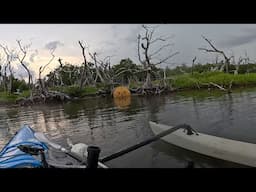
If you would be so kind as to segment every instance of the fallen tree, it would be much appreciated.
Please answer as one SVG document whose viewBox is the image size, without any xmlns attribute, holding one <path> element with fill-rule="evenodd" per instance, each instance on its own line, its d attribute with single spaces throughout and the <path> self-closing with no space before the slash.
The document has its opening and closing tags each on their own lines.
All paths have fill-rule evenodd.
<svg viewBox="0 0 256 192">
<path fill-rule="evenodd" d="M 25 97 L 16 100 L 16 104 L 18 104 L 22 106 L 26 106 L 41 103 L 46 103 L 59 101 L 63 102 L 66 101 L 71 100 L 71 97 L 68 95 L 64 93 L 56 91 L 48 91 L 47 94 L 45 94 L 35 93 L 34 95 L 27 98 L 23 98 Z"/>
</svg>

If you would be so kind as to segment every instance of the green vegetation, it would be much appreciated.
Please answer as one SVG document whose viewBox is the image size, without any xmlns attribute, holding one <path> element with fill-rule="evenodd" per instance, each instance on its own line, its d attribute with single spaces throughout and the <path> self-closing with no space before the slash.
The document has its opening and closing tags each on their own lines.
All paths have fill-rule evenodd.
<svg viewBox="0 0 256 192">
<path fill-rule="evenodd" d="M 236 87 L 241 86 L 245 87 L 248 86 L 256 85 L 256 73 L 244 74 L 240 74 L 236 75 L 219 72 L 207 72 L 203 73 L 196 73 L 192 75 L 190 74 L 178 75 L 173 77 L 170 81 L 173 87 L 177 88 L 186 89 L 208 88 L 208 84 L 211 82 L 219 85 L 223 87 L 229 87 L 232 83 L 232 87 Z"/>
<path fill-rule="evenodd" d="M 79 86 L 68 86 L 70 87 L 66 87 L 63 89 L 63 93 L 65 93 L 69 95 L 69 96 L 76 97 L 83 97 L 89 95 L 93 95 L 97 93 L 98 89 L 94 87 L 85 87 L 81 89 L 80 90 Z"/>
<path fill-rule="evenodd" d="M 85 87 L 82 89 L 80 89 L 78 85 L 74 85 L 74 86 L 57 87 L 55 87 L 50 90 L 55 91 L 59 91 L 69 95 L 69 96 L 74 97 L 83 97 L 89 95 L 94 95 L 98 92 L 99 88 L 93 87 Z"/>
<path fill-rule="evenodd" d="M 12 103 L 16 101 L 16 100 L 24 97 L 28 97 L 30 95 L 30 91 L 26 90 L 27 91 L 24 91 L 19 94 L 10 93 L 6 92 L 0 92 L 0 102 L 3 103 Z"/>
<path fill-rule="evenodd" d="M 252 63 L 240 65 L 239 68 L 236 68 L 236 66 L 230 65 L 230 72 L 228 73 L 212 70 L 218 66 L 218 64 L 208 64 L 197 64 L 192 67 L 186 66 L 185 64 L 176 67 L 172 69 L 168 68 L 164 69 L 155 67 L 152 68 L 152 82 L 153 86 L 162 86 L 164 79 L 164 71 L 166 75 L 165 82 L 170 86 L 179 90 L 185 90 L 188 92 L 193 91 L 198 92 L 198 90 L 207 92 L 209 87 L 212 89 L 218 89 L 217 87 L 212 85 L 211 82 L 227 89 L 232 85 L 232 89 L 235 88 L 256 87 L 256 64 L 252 64 Z M 110 90 L 114 87 L 120 85 L 124 85 L 134 89 L 142 86 L 146 76 L 146 72 L 141 69 L 141 66 L 136 64 L 128 58 L 129 59 L 122 59 L 119 64 L 114 65 L 108 69 L 112 79 L 112 83 L 106 82 L 101 82 L 99 78 L 97 80 L 94 85 L 86 85 L 80 88 L 79 83 L 79 70 L 81 69 L 70 64 L 65 64 L 56 68 L 54 72 L 50 72 L 47 76 L 47 80 L 45 82 L 47 89 L 53 91 L 58 91 L 66 94 L 72 97 L 82 98 L 91 95 L 96 95 L 97 92 L 101 90 Z M 0 103 L 8 103 L 12 102 L 23 97 L 28 97 L 30 94 L 29 88 L 27 84 L 24 80 L 19 80 L 13 77 L 12 82 L 12 88 L 10 91 L 8 84 L 0 83 Z M 238 74 L 234 74 L 234 69 L 238 69 Z M 21 93 L 15 93 L 18 89 Z"/>
</svg>

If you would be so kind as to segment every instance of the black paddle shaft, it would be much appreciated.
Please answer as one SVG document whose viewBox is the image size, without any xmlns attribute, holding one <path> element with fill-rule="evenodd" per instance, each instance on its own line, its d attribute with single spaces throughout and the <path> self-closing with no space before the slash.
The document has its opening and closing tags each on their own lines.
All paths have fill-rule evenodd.
<svg viewBox="0 0 256 192">
<path fill-rule="evenodd" d="M 190 125 L 185 124 L 181 124 L 173 127 L 158 134 L 150 138 L 135 145 L 129 147 L 120 151 L 103 158 L 99 161 L 103 163 L 111 160 L 121 156 L 127 153 L 135 150 L 141 147 L 157 140 L 181 128 L 185 128 L 185 129 L 189 130 L 191 129 Z"/>
</svg>

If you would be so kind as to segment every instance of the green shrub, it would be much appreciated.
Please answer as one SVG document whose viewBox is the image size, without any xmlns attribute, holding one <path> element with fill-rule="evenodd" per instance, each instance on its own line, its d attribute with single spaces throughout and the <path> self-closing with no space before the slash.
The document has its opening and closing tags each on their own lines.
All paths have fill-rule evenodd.
<svg viewBox="0 0 256 192">
<path fill-rule="evenodd" d="M 87 87 L 80 89 L 80 87 L 76 85 L 77 86 L 71 86 L 65 87 L 61 90 L 65 93 L 72 97 L 81 97 L 85 96 L 89 94 L 94 94 L 99 90 L 95 87 Z"/>
</svg>

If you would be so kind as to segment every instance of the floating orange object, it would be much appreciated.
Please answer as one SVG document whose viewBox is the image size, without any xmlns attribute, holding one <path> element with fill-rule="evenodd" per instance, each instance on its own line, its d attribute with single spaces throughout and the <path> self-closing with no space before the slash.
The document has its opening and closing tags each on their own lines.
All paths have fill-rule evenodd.
<svg viewBox="0 0 256 192">
<path fill-rule="evenodd" d="M 120 109 L 125 109 L 129 107 L 131 103 L 131 97 L 124 97 L 122 98 L 114 98 L 114 102 L 116 107 Z"/>
<path fill-rule="evenodd" d="M 122 98 L 129 97 L 131 96 L 131 92 L 130 91 L 127 87 L 121 86 L 117 87 L 116 87 L 113 92 L 113 97 L 116 98 Z"/>
</svg>

